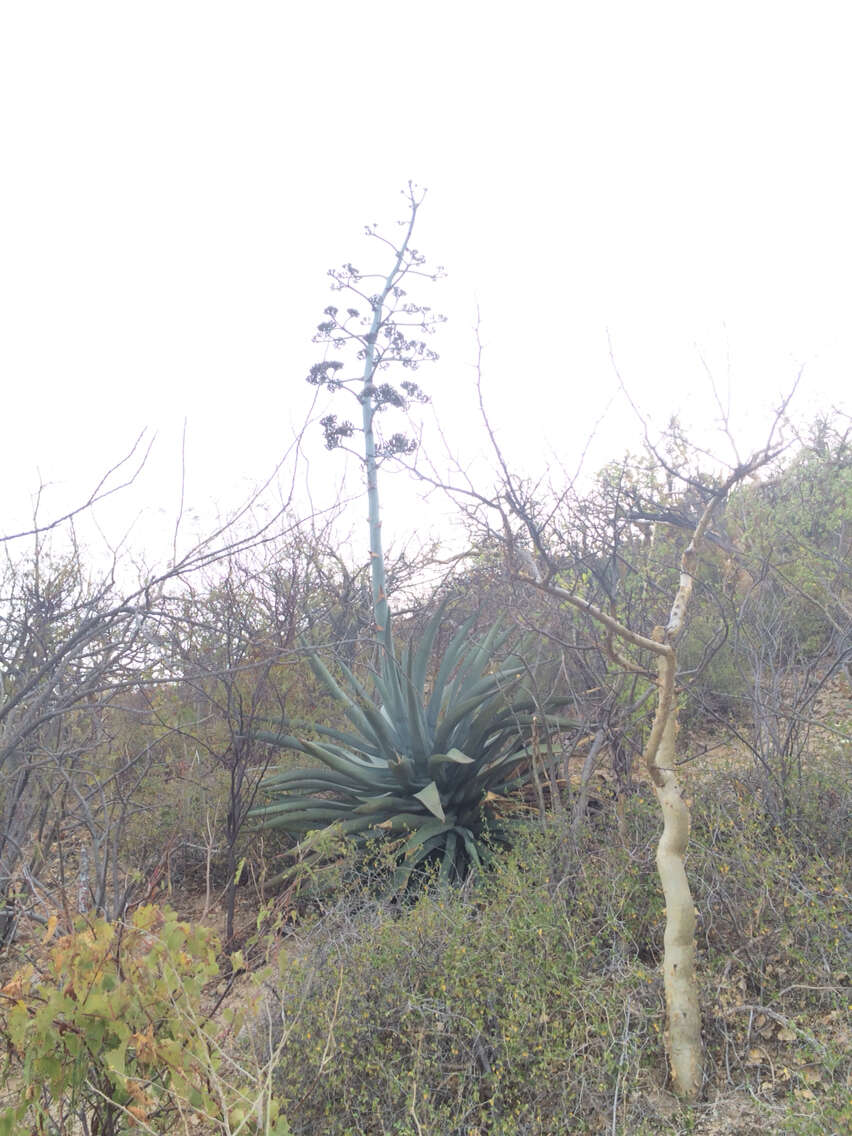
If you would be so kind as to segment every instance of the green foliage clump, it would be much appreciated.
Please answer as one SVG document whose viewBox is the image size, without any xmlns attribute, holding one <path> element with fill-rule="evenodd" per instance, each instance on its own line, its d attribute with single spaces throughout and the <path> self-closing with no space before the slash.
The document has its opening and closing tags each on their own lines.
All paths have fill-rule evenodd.
<svg viewBox="0 0 852 1136">
<path fill-rule="evenodd" d="M 636 1076 L 649 1046 L 658 1060 L 663 1009 L 653 976 L 640 963 L 638 982 L 626 961 L 644 940 L 653 915 L 654 886 L 651 874 L 630 878 L 626 853 L 612 855 L 612 889 L 597 895 L 598 876 L 561 878 L 561 852 L 553 838 L 529 835 L 464 893 L 433 889 L 394 916 L 389 908 L 379 921 L 344 918 L 331 945 L 326 924 L 316 948 L 326 964 L 318 973 L 316 954 L 297 957 L 286 971 L 284 1000 L 303 998 L 299 1020 L 288 1036 L 287 1064 L 281 1066 L 279 1088 L 299 1106 L 291 1108 L 295 1133 L 449 1133 L 592 1132 L 588 1118 L 604 1115 L 619 1064 L 626 1001 L 631 1000 L 630 1076 Z"/>
<path fill-rule="evenodd" d="M 850 518 L 852 514 L 852 439 L 837 416 L 814 421 L 805 443 L 788 466 L 763 485 L 741 487 L 732 500 L 727 513 L 729 525 L 745 555 L 745 561 L 758 594 L 752 619 L 764 634 L 771 623 L 779 662 L 790 656 L 800 661 L 819 655 L 833 639 L 841 650 L 849 648 L 849 590 Z"/>
<path fill-rule="evenodd" d="M 681 1112 L 665 1083 L 663 986 L 659 968 L 665 919 L 653 862 L 659 823 L 655 802 L 640 794 L 627 802 L 621 824 L 604 814 L 576 840 L 559 822 L 518 838 L 513 849 L 463 889 L 429 888 L 410 905 L 380 904 L 352 895 L 286 951 L 281 996 L 288 1028 L 286 1057 L 276 1084 L 288 1099 L 291 1128 L 297 1136 L 415 1136 L 421 1133 L 551 1136 L 612 1130 L 653 1134 L 690 1132 L 696 1116 Z M 849 900 L 846 853 L 834 843 L 828 859 L 815 854 L 827 828 L 837 825 L 836 812 L 782 838 L 766 828 L 764 810 L 738 783 L 715 773 L 702 793 L 689 857 L 699 917 L 698 947 L 707 1058 L 707 1097 L 740 1102 L 754 1127 L 771 1133 L 842 1131 L 849 1060 L 848 1005 Z"/>
<path fill-rule="evenodd" d="M 330 827 L 362 844 L 379 837 L 389 837 L 400 845 L 395 884 L 401 888 L 424 861 L 439 859 L 441 881 L 460 879 L 489 857 L 489 843 L 507 837 L 498 806 L 503 797 L 526 778 L 535 731 L 573 724 L 552 715 L 560 699 L 541 707 L 528 691 L 519 690 L 524 666 L 516 656 L 495 667 L 491 659 L 507 638 L 496 623 L 481 643 L 468 643 L 474 618 L 464 621 L 446 650 L 430 685 L 427 670 L 443 612 L 440 608 L 428 625 L 420 643 L 408 646 L 397 659 L 389 630 L 381 649 L 381 666 L 371 695 L 347 667 L 339 665 L 352 695 L 343 690 L 317 656 L 312 657 L 312 666 L 341 706 L 355 730 L 349 732 L 311 723 L 322 742 L 313 742 L 289 733 L 259 733 L 258 739 L 307 754 L 326 767 L 284 771 L 268 777 L 262 785 L 272 802 L 255 808 L 252 814 L 261 824 L 298 835 Z"/>
<path fill-rule="evenodd" d="M 70 1132 L 72 1124 L 82 1123 L 83 1130 L 110 1136 L 129 1131 L 172 1132 L 205 1123 L 218 1133 L 286 1136 L 288 1130 L 276 1099 L 257 1094 L 227 1067 L 216 1028 L 201 1012 L 202 987 L 218 974 L 215 939 L 208 930 L 179 921 L 174 912 L 145 905 L 126 924 L 81 919 L 72 933 L 57 940 L 41 970 L 28 963 L 0 991 L 0 1037 L 5 1042 L 7 1084 L 19 1083 L 18 1101 L 0 1108 L 0 1135 L 13 1136 L 32 1124 L 32 1131 Z M 55 933 L 55 919 L 45 938 Z"/>
</svg>

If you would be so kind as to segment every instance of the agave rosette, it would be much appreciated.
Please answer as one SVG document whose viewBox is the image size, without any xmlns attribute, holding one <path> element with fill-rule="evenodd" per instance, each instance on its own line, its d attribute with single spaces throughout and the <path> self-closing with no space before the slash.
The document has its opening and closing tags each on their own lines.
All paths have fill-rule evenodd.
<svg viewBox="0 0 852 1136">
<path fill-rule="evenodd" d="M 430 690 L 427 680 L 430 660 L 443 612 L 441 608 L 429 623 L 420 642 L 407 647 L 397 659 L 389 632 L 382 647 L 380 672 L 374 675 L 372 695 L 346 665 L 338 664 L 346 689 L 337 681 L 316 653 L 309 655 L 312 669 L 344 711 L 353 729 L 347 731 L 313 723 L 309 727 L 320 739 L 312 742 L 291 732 L 261 732 L 254 736 L 272 745 L 301 752 L 318 762 L 316 767 L 277 772 L 265 778 L 261 789 L 268 802 L 254 808 L 251 815 L 261 827 L 282 829 L 297 837 L 329 826 L 363 844 L 377 836 L 394 836 L 400 843 L 396 884 L 405 886 L 413 870 L 428 860 L 438 860 L 440 880 L 458 879 L 489 857 L 488 842 L 507 837 L 496 805 L 529 774 L 533 722 L 537 715 L 540 730 L 573 725 L 553 713 L 565 700 L 552 700 L 542 708 L 523 687 L 521 659 L 511 656 L 492 668 L 492 659 L 508 637 L 496 623 L 481 642 L 469 644 L 474 617 L 461 624 L 439 662 Z"/>
</svg>

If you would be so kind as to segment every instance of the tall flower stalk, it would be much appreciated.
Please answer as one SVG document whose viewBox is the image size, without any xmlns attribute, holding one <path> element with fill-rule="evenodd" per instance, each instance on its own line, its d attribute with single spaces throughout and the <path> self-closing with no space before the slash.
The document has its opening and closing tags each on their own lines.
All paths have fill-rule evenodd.
<svg viewBox="0 0 852 1136">
<path fill-rule="evenodd" d="M 410 403 L 428 401 L 416 383 L 407 379 L 394 384 L 386 380 L 390 368 L 415 371 L 421 362 L 438 359 L 424 339 L 443 318 L 408 300 L 404 285 L 415 276 L 435 280 L 442 270 L 429 271 L 411 241 L 422 196 L 409 184 L 407 195 L 409 210 L 401 241 L 394 243 L 368 227 L 368 234 L 386 244 L 394 256 L 387 276 L 362 274 L 351 263 L 330 272 L 335 290 L 345 294 L 350 307 L 329 306 L 314 339 L 335 351 L 354 346 L 361 374 L 347 379 L 342 361 L 328 358 L 312 367 L 307 381 L 333 392 L 346 391 L 360 403 L 369 512 L 371 583 L 378 656 L 369 690 L 351 670 L 338 661 L 335 678 L 314 652 L 309 656 L 313 669 L 349 722 L 343 729 L 314 722 L 281 722 L 278 729 L 258 735 L 260 741 L 308 756 L 315 765 L 273 773 L 264 783 L 265 802 L 252 811 L 259 826 L 283 829 L 299 839 L 298 853 L 325 857 L 329 830 L 363 844 L 381 837 L 391 841 L 397 864 L 395 886 L 407 887 L 412 876 L 435 864 L 442 883 L 460 879 L 489 859 L 493 842 L 507 839 L 512 809 L 505 800 L 529 776 L 539 733 L 567 727 L 557 712 L 568 698 L 540 702 L 524 684 L 526 668 L 518 655 L 494 660 L 508 638 L 496 623 L 481 641 L 471 640 L 474 616 L 462 623 L 441 656 L 432 655 L 445 610 L 441 604 L 418 641 L 410 641 L 397 656 L 392 640 L 380 516 L 378 470 L 383 457 L 411 453 L 417 443 L 400 432 L 379 438 L 376 422 L 388 408 L 407 409 Z M 328 449 L 344 448 L 357 429 L 352 422 L 329 413 L 322 421 Z"/>
<path fill-rule="evenodd" d="M 383 439 L 377 437 L 376 418 L 389 408 L 407 410 L 412 402 L 428 402 L 428 397 L 414 381 L 388 382 L 384 373 L 395 366 L 413 372 L 423 362 L 439 358 L 422 337 L 431 334 L 444 319 L 428 307 L 411 302 L 403 285 L 408 278 L 423 277 L 436 281 L 443 273 L 443 269 L 427 270 L 425 259 L 411 244 L 416 218 L 425 193 L 409 183 L 407 190 L 408 216 L 401 224 L 404 235 L 398 244 L 367 226 L 366 233 L 388 247 L 394 258 L 387 276 L 362 273 L 350 263 L 329 271 L 335 291 L 343 293 L 351 303 L 344 311 L 331 304 L 313 340 L 337 351 L 354 345 L 357 361 L 362 364 L 360 376 L 344 378 L 344 362 L 327 358 L 312 367 L 306 381 L 332 391 L 346 391 L 360 403 L 363 456 L 367 487 L 371 583 L 375 630 L 383 635 L 390 619 L 380 513 L 378 471 L 382 458 L 414 452 L 416 441 L 398 431 Z M 327 449 L 348 448 L 344 442 L 355 434 L 355 425 L 331 413 L 322 419 Z M 372 280 L 381 282 L 378 292 L 369 291 Z M 359 305 L 365 303 L 369 309 L 365 315 Z"/>
</svg>

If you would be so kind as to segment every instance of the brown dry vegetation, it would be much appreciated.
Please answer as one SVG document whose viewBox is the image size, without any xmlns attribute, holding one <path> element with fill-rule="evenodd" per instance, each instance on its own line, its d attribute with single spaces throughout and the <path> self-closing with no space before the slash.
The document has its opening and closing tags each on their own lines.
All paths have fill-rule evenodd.
<svg viewBox="0 0 852 1136">
<path fill-rule="evenodd" d="M 659 968 L 664 917 L 653 867 L 658 820 L 647 777 L 636 760 L 649 725 L 642 678 L 618 670 L 590 622 L 527 590 L 505 570 L 500 542 L 472 526 L 470 552 L 432 595 L 418 583 L 436 564 L 389 563 L 389 590 L 397 599 L 399 641 L 415 640 L 440 601 L 448 603 L 438 649 L 469 614 L 485 627 L 499 614 L 516 627 L 542 691 L 569 690 L 577 729 L 541 736 L 524 784 L 493 806 L 515 827 L 513 848 L 458 888 L 438 888 L 429 867 L 404 896 L 387 897 L 388 842 L 358 852 L 335 841 L 326 859 L 303 864 L 276 888 L 266 882 L 295 863 L 288 834 L 247 829 L 245 817 L 269 761 L 296 762 L 252 740 L 253 729 L 279 719 L 338 726 L 342 717 L 297 648 L 302 633 L 367 676 L 371 660 L 369 584 L 331 548 L 293 537 L 150 600 L 142 639 L 133 613 L 110 625 L 47 686 L 38 669 L 90 609 L 80 564 L 10 565 L 6 586 L 4 729 L 27 728 L 1 755 L 3 947 L 0 969 L 6 1009 L 23 995 L 13 974 L 30 963 L 30 983 L 51 974 L 45 927 L 68 936 L 81 911 L 119 923 L 145 903 L 167 906 L 219 939 L 219 967 L 192 1013 L 210 1014 L 230 1060 L 269 1075 L 294 1136 L 556 1136 L 560 1133 L 840 1134 L 852 1128 L 852 952 L 849 631 L 850 462 L 846 440 L 819 432 L 792 462 L 728 502 L 700 568 L 680 677 L 682 780 L 694 811 L 687 867 L 698 911 L 698 960 L 707 1062 L 702 1100 L 690 1110 L 677 1103 L 665 1073 L 663 992 Z M 553 504 L 560 578 L 632 626 L 652 628 L 663 615 L 695 503 L 641 462 L 609 468 L 585 500 Z M 19 1096 L 27 1061 L 5 1035 L 9 1077 L 0 1109 Z M 225 1132 L 224 1120 L 206 1117 L 186 1130 Z M 49 708 L 31 729 L 21 710 L 29 705 Z M 225 1015 L 239 1005 L 248 1012 L 234 1025 Z"/>
</svg>

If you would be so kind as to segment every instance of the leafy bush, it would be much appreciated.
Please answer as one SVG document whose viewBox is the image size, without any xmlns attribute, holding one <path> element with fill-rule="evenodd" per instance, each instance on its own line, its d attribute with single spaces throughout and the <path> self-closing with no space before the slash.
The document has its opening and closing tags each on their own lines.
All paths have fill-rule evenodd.
<svg viewBox="0 0 852 1136">
<path fill-rule="evenodd" d="M 468 644 L 473 618 L 464 622 L 444 653 L 429 691 L 427 669 L 443 612 L 440 608 L 429 624 L 420 643 L 409 645 L 397 659 L 389 631 L 381 650 L 381 671 L 375 676 L 373 697 L 346 666 L 340 665 L 351 695 L 344 691 L 315 654 L 311 663 L 354 727 L 354 733 L 312 723 L 307 726 L 324 739 L 317 743 L 291 733 L 260 733 L 260 740 L 304 753 L 327 767 L 284 771 L 267 778 L 262 786 L 273 802 L 253 809 L 252 815 L 262 824 L 299 835 L 329 826 L 361 843 L 387 835 L 401 844 L 395 884 L 405 886 L 413 870 L 427 860 L 440 859 L 440 880 L 459 879 L 489 856 L 488 842 L 506 838 L 499 808 L 500 798 L 525 779 L 539 721 L 543 730 L 570 724 L 551 713 L 561 702 L 553 699 L 543 708 L 520 686 L 523 664 L 517 656 L 488 671 L 493 655 L 507 639 L 496 623 L 481 643 Z"/>
<path fill-rule="evenodd" d="M 84 1131 L 109 1136 L 131 1131 L 174 1132 L 180 1123 L 187 1132 L 202 1120 L 217 1132 L 285 1136 L 289 1132 L 276 1099 L 227 1062 L 215 1027 L 201 1012 L 202 987 L 217 974 L 216 941 L 208 931 L 179 921 L 173 911 L 139 907 L 128 924 L 81 920 L 73 932 L 56 941 L 41 972 L 28 963 L 1 990 L 0 1035 L 5 1043 L 8 1085 L 19 1084 L 19 1101 L 0 1107 L 0 1135 L 13 1136 L 32 1124 L 32 1131 L 68 1132 L 79 1122 Z"/>
<path fill-rule="evenodd" d="M 654 803 L 640 795 L 626 803 L 621 839 L 614 817 L 602 815 L 577 844 L 560 824 L 522 836 L 512 851 L 460 891 L 427 890 L 408 908 L 348 898 L 288 947 L 280 994 L 285 1015 L 293 1023 L 277 1085 L 289 1100 L 290 1123 L 297 1136 L 414 1136 L 418 1134 L 532 1136 L 612 1131 L 651 1134 L 719 1131 L 701 1124 L 701 1111 L 683 1114 L 663 1082 L 664 997 L 659 967 L 664 917 L 654 869 L 654 850 L 659 824 Z M 697 810 L 690 862 L 700 916 L 698 945 L 708 1063 L 707 1096 L 739 1105 L 737 1131 L 818 1133 L 843 1130 L 846 1077 L 850 1070 L 847 1020 L 850 901 L 841 853 L 831 862 L 814 854 L 824 828 L 838 821 L 827 816 L 782 840 L 766 830 L 762 808 L 739 784 L 714 774 Z"/>
<path fill-rule="evenodd" d="M 555 848 L 530 837 L 466 893 L 428 892 L 397 916 L 369 909 L 372 919 L 339 913 L 336 928 L 326 920 L 316 935 L 314 951 L 291 962 L 285 975 L 284 1006 L 306 997 L 299 1020 L 288 1039 L 288 1062 L 281 1066 L 279 1086 L 292 1101 L 293 1131 L 301 1134 L 468 1133 L 484 1131 L 505 1136 L 522 1132 L 589 1131 L 583 1119 L 604 1114 L 618 1064 L 625 1000 L 636 997 L 631 1023 L 631 1072 L 650 1043 L 657 1056 L 662 1015 L 658 992 L 650 982 L 636 984 L 624 964 L 625 943 L 647 923 L 653 884 L 648 878 L 603 901 L 581 884 L 563 894 L 558 877 L 545 874 Z M 579 905 L 576 924 L 566 922 L 565 907 Z M 591 1071 L 588 1085 L 581 1085 L 583 1069 Z M 555 1129 L 554 1116 L 566 1125 Z"/>
</svg>

